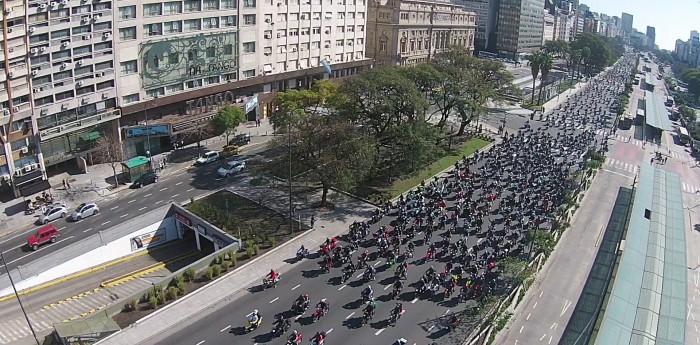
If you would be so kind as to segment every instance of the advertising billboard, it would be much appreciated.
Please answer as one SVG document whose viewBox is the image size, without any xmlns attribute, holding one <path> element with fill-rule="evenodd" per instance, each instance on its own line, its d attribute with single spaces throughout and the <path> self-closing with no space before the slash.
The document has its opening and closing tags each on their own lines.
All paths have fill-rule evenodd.
<svg viewBox="0 0 700 345">
<path fill-rule="evenodd" d="M 166 228 L 160 228 L 160 229 L 130 238 L 131 248 L 132 251 L 137 251 L 143 248 L 153 247 L 166 241 Z"/>
</svg>

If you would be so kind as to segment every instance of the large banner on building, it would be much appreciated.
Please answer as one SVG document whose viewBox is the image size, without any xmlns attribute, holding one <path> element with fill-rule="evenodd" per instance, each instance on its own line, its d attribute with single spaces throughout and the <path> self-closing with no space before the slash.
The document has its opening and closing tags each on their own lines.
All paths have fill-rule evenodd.
<svg viewBox="0 0 700 345">
<path fill-rule="evenodd" d="M 183 37 L 178 37 L 147 41 L 141 44 L 139 49 L 142 84 L 145 89 L 149 89 L 179 83 L 198 78 L 203 78 L 236 72 L 238 64 L 238 32 L 234 31 L 215 33 L 205 33 Z"/>
<path fill-rule="evenodd" d="M 166 242 L 166 229 L 162 228 L 157 230 L 137 236 L 131 238 L 131 250 L 136 251 L 145 248 L 151 247 Z"/>
</svg>

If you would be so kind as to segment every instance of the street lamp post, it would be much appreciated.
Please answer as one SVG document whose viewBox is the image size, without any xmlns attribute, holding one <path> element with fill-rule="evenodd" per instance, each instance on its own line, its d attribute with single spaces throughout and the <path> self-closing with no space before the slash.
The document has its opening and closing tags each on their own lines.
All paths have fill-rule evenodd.
<svg viewBox="0 0 700 345">
<path fill-rule="evenodd" d="M 38 345 L 40 344 L 40 342 L 29 318 L 26 312 L 19 295 L 17 291 L 13 280 L 11 276 L 11 273 L 8 268 L 2 251 L 0 251 L 0 261 L 2 261 L 4 267 L 7 273 L 14 292 L 24 317 L 37 344 Z"/>
<path fill-rule="evenodd" d="M 288 199 L 289 205 L 289 230 L 290 234 L 293 234 L 293 216 L 292 193 L 292 159 L 291 136 L 291 112 L 290 114 L 287 125 L 288 149 L 288 195 L 289 201 Z"/>
</svg>

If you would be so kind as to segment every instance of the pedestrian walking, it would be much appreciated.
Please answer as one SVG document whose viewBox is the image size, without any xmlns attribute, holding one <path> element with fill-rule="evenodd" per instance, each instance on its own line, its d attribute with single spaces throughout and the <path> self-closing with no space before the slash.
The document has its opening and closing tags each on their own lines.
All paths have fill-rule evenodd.
<svg viewBox="0 0 700 345">
<path fill-rule="evenodd" d="M 67 190 L 67 184 L 66 179 L 63 179 L 62 183 L 63 183 L 64 190 Z"/>
<path fill-rule="evenodd" d="M 66 178 L 65 182 L 67 187 L 67 189 L 71 189 L 70 183 Z"/>
<path fill-rule="evenodd" d="M 315 216 L 313 215 L 311 215 L 310 224 L 312 229 L 314 226 L 315 220 Z"/>
</svg>

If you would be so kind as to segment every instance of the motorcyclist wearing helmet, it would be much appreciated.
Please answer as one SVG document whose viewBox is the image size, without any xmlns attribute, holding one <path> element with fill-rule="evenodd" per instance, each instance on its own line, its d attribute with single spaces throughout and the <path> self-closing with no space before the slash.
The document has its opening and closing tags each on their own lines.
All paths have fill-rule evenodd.
<svg viewBox="0 0 700 345">
<path fill-rule="evenodd" d="M 277 282 L 278 276 L 277 272 L 274 271 L 274 269 L 271 269 L 269 274 L 267 275 L 270 277 L 271 281 L 273 284 Z"/>
<path fill-rule="evenodd" d="M 255 327 L 261 318 L 261 316 L 258 310 L 256 308 L 249 316 L 249 322 Z"/>
<path fill-rule="evenodd" d="M 287 323 L 289 323 L 289 320 L 285 319 L 283 315 L 281 315 L 281 314 L 277 316 L 275 321 L 274 323 L 274 327 L 278 329 L 282 332 L 284 332 L 286 322 Z"/>
<path fill-rule="evenodd" d="M 363 299 L 367 299 L 371 300 L 373 297 L 373 290 L 370 284 L 362 291 L 362 295 Z"/>
<path fill-rule="evenodd" d="M 322 310 L 323 314 L 327 313 L 329 310 L 329 304 L 325 297 L 319 301 L 319 303 L 315 307 L 321 310 Z"/>
<path fill-rule="evenodd" d="M 318 332 L 314 335 L 313 339 L 314 343 L 319 345 L 322 344 L 326 336 L 326 332 L 321 331 L 319 332 Z"/>
<path fill-rule="evenodd" d="M 376 275 L 376 269 L 372 266 L 368 264 L 366 265 L 366 269 L 364 273 L 365 276 L 369 277 L 369 279 L 373 279 Z"/>
<path fill-rule="evenodd" d="M 364 312 L 368 319 L 372 319 L 374 315 L 377 305 L 376 301 L 373 299 L 371 299 L 369 303 L 367 305 L 364 310 Z"/>
<path fill-rule="evenodd" d="M 400 316 L 403 311 L 403 307 L 401 302 L 397 302 L 393 310 L 392 309 L 392 314 L 397 316 L 397 318 L 400 317 Z"/>
<path fill-rule="evenodd" d="M 295 302 L 297 306 L 298 309 L 304 310 L 308 308 L 309 302 L 309 298 L 308 294 L 303 294 L 299 296 Z"/>
<path fill-rule="evenodd" d="M 396 293 L 400 293 L 402 291 L 403 287 L 403 282 L 400 280 L 396 280 L 394 284 L 393 283 L 393 288 Z"/>
<path fill-rule="evenodd" d="M 291 343 L 296 345 L 301 343 L 302 339 L 302 334 L 296 330 L 293 330 L 289 337 L 288 338 L 288 342 L 292 342 Z"/>
</svg>

